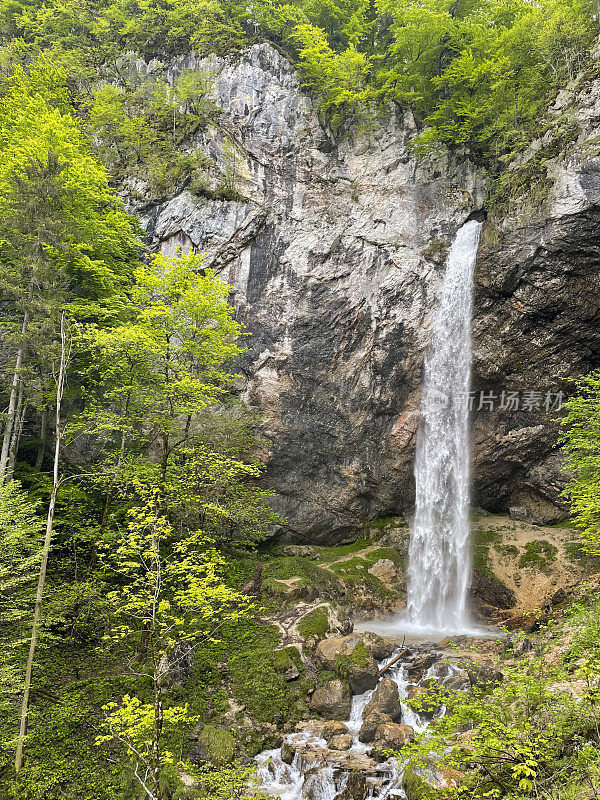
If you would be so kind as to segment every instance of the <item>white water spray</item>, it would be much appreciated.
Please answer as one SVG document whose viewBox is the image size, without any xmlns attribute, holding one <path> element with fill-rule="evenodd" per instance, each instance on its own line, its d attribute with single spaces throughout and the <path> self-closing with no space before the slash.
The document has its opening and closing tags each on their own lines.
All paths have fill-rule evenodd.
<svg viewBox="0 0 600 800">
<path fill-rule="evenodd" d="M 431 348 L 425 362 L 421 427 L 418 434 L 415 468 L 416 488 L 416 512 L 410 541 L 408 575 L 408 617 L 411 627 L 425 631 L 465 631 L 470 627 L 466 602 L 470 575 L 469 530 L 469 466 L 468 405 L 471 371 L 471 333 L 473 274 L 482 223 L 470 221 L 459 229 L 449 254 L 437 310 L 433 319 Z"/>
</svg>

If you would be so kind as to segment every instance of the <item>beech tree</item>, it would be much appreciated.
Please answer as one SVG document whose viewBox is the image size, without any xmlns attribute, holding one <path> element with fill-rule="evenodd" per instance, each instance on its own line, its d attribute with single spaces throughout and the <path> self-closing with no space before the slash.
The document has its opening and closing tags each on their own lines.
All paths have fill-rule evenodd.
<svg viewBox="0 0 600 800">
<path fill-rule="evenodd" d="M 88 385 L 96 381 L 95 399 L 74 426 L 104 435 L 107 442 L 106 460 L 99 466 L 102 473 L 110 472 L 103 523 L 104 529 L 116 490 L 123 496 L 136 493 L 138 485 L 158 486 L 169 514 L 185 524 L 208 526 L 214 535 L 227 536 L 228 530 L 238 541 L 255 539 L 274 518 L 265 501 L 267 493 L 247 483 L 261 474 L 260 464 L 250 456 L 252 418 L 247 416 L 231 395 L 233 359 L 241 353 L 242 328 L 234 317 L 235 310 L 228 302 L 229 287 L 209 270 L 204 270 L 201 256 L 189 254 L 170 259 L 158 254 L 136 270 L 132 299 L 134 311 L 128 323 L 110 328 L 96 328 L 89 333 L 89 347 L 93 356 Z"/>
<path fill-rule="evenodd" d="M 143 505 L 129 511 L 130 521 L 126 529 L 103 553 L 104 564 L 122 579 L 123 586 L 107 596 L 117 618 L 109 638 L 126 641 L 137 673 L 146 676 L 152 698 L 150 703 L 128 695 L 105 706 L 105 732 L 96 739 L 99 744 L 114 739 L 122 743 L 135 763 L 134 773 L 149 800 L 162 800 L 161 779 L 164 769 L 173 763 L 174 755 L 162 745 L 165 729 L 168 725 L 189 726 L 196 721 L 185 705 L 164 706 L 164 692 L 169 670 L 178 667 L 188 649 L 179 650 L 184 642 L 188 647 L 201 647 L 204 642 L 213 638 L 226 620 L 234 621 L 248 614 L 251 607 L 243 596 L 226 585 L 221 577 L 227 562 L 201 530 L 178 535 L 168 523 L 161 509 L 163 505 L 159 490 L 152 491 Z"/>
<path fill-rule="evenodd" d="M 0 709 L 7 710 L 9 695 L 18 693 L 22 687 L 22 674 L 21 661 L 24 647 L 28 645 L 34 597 L 35 580 L 41 556 L 40 536 L 43 524 L 36 501 L 32 501 L 17 481 L 11 481 L 0 487 L 0 644 L 3 656 L 0 666 Z"/>
</svg>

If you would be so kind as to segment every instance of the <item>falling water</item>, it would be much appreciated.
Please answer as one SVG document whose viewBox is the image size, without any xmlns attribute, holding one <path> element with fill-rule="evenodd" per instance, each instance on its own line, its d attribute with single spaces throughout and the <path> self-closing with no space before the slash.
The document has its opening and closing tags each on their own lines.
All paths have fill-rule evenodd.
<svg viewBox="0 0 600 800">
<path fill-rule="evenodd" d="M 466 600 L 470 574 L 469 531 L 469 466 L 468 403 L 471 369 L 471 330 L 473 274 L 482 223 L 470 221 L 459 229 L 449 254 L 437 310 L 433 319 L 431 347 L 425 362 L 421 427 L 418 435 L 415 467 L 416 489 L 416 511 L 410 541 L 408 575 L 408 615 L 411 625 L 421 630 L 444 631 L 460 631 L 469 628 Z"/>
</svg>

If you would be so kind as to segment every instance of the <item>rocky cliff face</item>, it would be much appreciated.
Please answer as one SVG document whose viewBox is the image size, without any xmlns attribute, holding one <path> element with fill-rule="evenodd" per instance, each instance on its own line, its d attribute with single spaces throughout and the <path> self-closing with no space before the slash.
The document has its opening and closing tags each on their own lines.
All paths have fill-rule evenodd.
<svg viewBox="0 0 600 800">
<path fill-rule="evenodd" d="M 535 522 L 553 522 L 560 518 L 561 501 L 556 499 L 566 480 L 556 450 L 556 415 L 543 413 L 547 391 L 569 393 L 569 377 L 580 375 L 600 366 L 600 130 L 600 81 L 587 82 L 581 77 L 560 94 L 548 119 L 567 118 L 580 135 L 546 166 L 552 185 L 548 199 L 536 209 L 523 203 L 492 232 L 485 234 L 479 254 L 474 319 L 474 375 L 476 388 L 520 390 L 521 408 L 517 411 L 477 414 L 474 430 L 474 466 L 476 500 L 491 510 L 513 505 L 524 507 Z M 533 391 L 542 395 L 528 399 L 541 403 L 541 411 L 526 410 L 526 393 Z M 533 143 L 528 154 L 530 158 L 552 138 L 552 127 L 543 139 Z"/>
<path fill-rule="evenodd" d="M 367 136 L 337 144 L 324 130 L 292 67 L 276 50 L 265 44 L 255 46 L 236 65 L 216 59 L 199 63 L 214 74 L 215 98 L 223 112 L 214 129 L 188 145 L 202 148 L 218 163 L 234 164 L 240 199 L 227 201 L 195 196 L 185 189 L 169 199 L 138 209 L 153 245 L 171 253 L 180 245 L 207 253 L 208 262 L 232 285 L 239 313 L 252 335 L 243 365 L 246 400 L 262 409 L 268 447 L 266 483 L 275 491 L 278 510 L 287 518 L 284 533 L 289 540 L 327 542 L 345 539 L 363 520 L 411 509 L 414 493 L 412 467 L 420 397 L 421 370 L 431 314 L 448 247 L 458 227 L 483 204 L 484 180 L 467 159 L 442 153 L 424 163 L 415 161 L 408 146 L 415 125 L 410 115 L 393 119 Z M 598 239 L 600 180 L 592 158 L 562 168 L 550 214 L 531 223 L 509 224 L 498 235 L 484 237 L 478 270 L 474 335 L 476 389 L 556 391 L 556 378 L 586 369 L 598 360 Z M 554 447 L 556 431 L 543 411 L 479 412 L 474 408 L 475 499 L 481 505 L 500 509 L 515 503 L 544 519 L 560 516 L 554 503 L 561 479 Z M 189 59 L 171 65 L 172 72 L 194 65 Z"/>
</svg>

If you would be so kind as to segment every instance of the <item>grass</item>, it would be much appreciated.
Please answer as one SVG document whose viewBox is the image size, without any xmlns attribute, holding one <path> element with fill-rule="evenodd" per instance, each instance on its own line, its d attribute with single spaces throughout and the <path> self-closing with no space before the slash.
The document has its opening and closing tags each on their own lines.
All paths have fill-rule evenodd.
<svg viewBox="0 0 600 800">
<path fill-rule="evenodd" d="M 394 547 L 373 547 L 372 542 L 363 538 L 353 543 L 336 547 L 315 547 L 310 557 L 287 555 L 277 555 L 283 551 L 276 547 L 269 552 L 263 570 L 263 585 L 267 593 L 273 597 L 283 598 L 289 590 L 282 582 L 295 578 L 299 580 L 294 586 L 313 586 L 318 595 L 340 595 L 340 581 L 348 587 L 353 589 L 358 585 L 362 585 L 379 598 L 385 599 L 391 596 L 391 592 L 376 578 L 367 571 L 380 559 L 389 559 L 399 568 L 404 568 L 404 559 Z"/>
<path fill-rule="evenodd" d="M 512 557 L 516 558 L 519 554 L 519 549 L 516 545 L 512 544 L 501 544 L 495 545 L 495 549 L 501 554 L 508 557 Z"/>
<path fill-rule="evenodd" d="M 547 572 L 550 568 L 552 562 L 556 560 L 557 553 L 558 551 L 556 547 L 546 540 L 536 540 L 525 544 L 524 553 L 519 557 L 518 566 L 522 568 L 532 567 L 540 571 Z"/>
<path fill-rule="evenodd" d="M 489 557 L 489 547 L 498 545 L 501 535 L 498 530 L 480 528 L 476 528 L 473 534 L 472 542 L 473 562 L 473 568 L 477 571 L 490 577 L 494 577 Z"/>
<path fill-rule="evenodd" d="M 398 522 L 398 517 L 393 517 L 381 517 L 374 520 L 365 520 L 364 525 L 368 528 L 382 529 L 386 528 L 390 526 L 395 527 L 404 527 L 406 523 L 402 522 Z"/>
<path fill-rule="evenodd" d="M 580 568 L 587 572 L 596 572 L 600 571 L 600 557 L 593 556 L 585 552 L 581 540 L 577 539 L 565 542 L 564 547 L 567 557 Z"/>
</svg>

